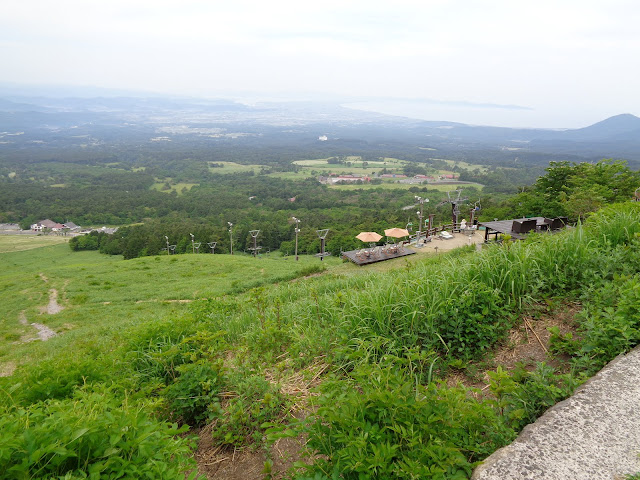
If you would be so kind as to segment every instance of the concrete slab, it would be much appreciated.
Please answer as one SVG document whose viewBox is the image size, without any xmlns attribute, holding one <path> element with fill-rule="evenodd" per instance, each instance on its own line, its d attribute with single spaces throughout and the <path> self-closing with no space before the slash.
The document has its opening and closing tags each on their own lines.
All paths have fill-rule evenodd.
<svg viewBox="0 0 640 480">
<path fill-rule="evenodd" d="M 472 480 L 590 480 L 623 479 L 626 474 L 640 473 L 640 347 L 636 347 L 629 354 L 617 357 L 595 376 L 579 388 L 573 396 L 551 408 L 533 424 L 527 426 L 513 443 L 495 452 L 473 472 Z"/>
</svg>

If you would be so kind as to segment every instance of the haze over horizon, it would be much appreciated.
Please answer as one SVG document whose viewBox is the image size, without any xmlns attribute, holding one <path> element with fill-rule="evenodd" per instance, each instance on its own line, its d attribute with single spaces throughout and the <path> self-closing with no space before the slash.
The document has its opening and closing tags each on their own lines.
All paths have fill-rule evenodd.
<svg viewBox="0 0 640 480">
<path fill-rule="evenodd" d="M 242 101 L 277 100 L 338 100 L 351 107 L 414 118 L 511 127 L 581 128 L 621 113 L 640 115 L 640 102 L 635 81 L 640 75 L 640 30 L 640 4 L 629 0 L 553 2 L 549 0 L 527 3 L 492 0 L 485 2 L 444 0 L 388 2 L 370 1 L 339 2 L 331 0 L 316 5 L 290 1 L 259 2 L 248 0 L 226 3 L 188 0 L 184 2 L 115 0 L 107 2 L 23 0 L 5 2 L 0 11 L 0 60 L 4 66 L 0 82 L 27 85 L 89 86 L 196 97 L 224 97 Z"/>
</svg>

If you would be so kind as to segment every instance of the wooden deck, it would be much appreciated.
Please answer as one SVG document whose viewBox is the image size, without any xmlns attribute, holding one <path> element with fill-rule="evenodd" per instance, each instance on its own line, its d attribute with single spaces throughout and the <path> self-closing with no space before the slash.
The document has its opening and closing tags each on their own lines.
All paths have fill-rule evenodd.
<svg viewBox="0 0 640 480">
<path fill-rule="evenodd" d="M 485 229 L 485 242 L 489 242 L 489 236 L 493 234 L 496 240 L 497 240 L 499 234 L 509 235 L 516 240 L 523 240 L 529 233 L 518 233 L 513 230 L 513 221 L 536 220 L 536 229 L 531 231 L 534 232 L 547 231 L 552 232 L 549 228 L 549 224 L 545 222 L 545 217 L 530 217 L 528 218 L 524 218 L 485 222 L 479 222 L 479 226 L 483 226 Z"/>
<path fill-rule="evenodd" d="M 379 262 L 416 254 L 416 252 L 409 248 L 405 247 L 402 250 L 395 253 L 386 253 L 382 252 L 377 255 L 363 256 L 357 256 L 356 253 L 360 251 L 360 249 L 351 251 L 343 252 L 341 256 L 360 266 Z"/>
</svg>

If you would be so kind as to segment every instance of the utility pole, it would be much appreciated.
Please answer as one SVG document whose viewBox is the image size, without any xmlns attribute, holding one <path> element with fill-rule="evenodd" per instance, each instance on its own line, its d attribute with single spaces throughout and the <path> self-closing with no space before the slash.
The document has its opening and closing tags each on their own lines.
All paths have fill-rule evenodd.
<svg viewBox="0 0 640 480">
<path fill-rule="evenodd" d="M 168 236 L 165 236 L 167 248 L 166 247 L 167 251 L 167 254 L 170 255 L 170 248 Z"/>
<path fill-rule="evenodd" d="M 295 260 L 298 261 L 298 235 L 300 231 L 299 226 L 300 221 L 297 217 L 292 217 L 292 218 L 295 223 Z"/>
<path fill-rule="evenodd" d="M 194 238 L 194 234 L 190 233 L 192 246 L 192 253 L 195 254 L 195 247 Z"/>
<path fill-rule="evenodd" d="M 233 255 L 233 231 L 232 233 L 233 224 L 230 222 L 228 222 L 229 231 L 230 237 L 230 254 Z"/>
</svg>

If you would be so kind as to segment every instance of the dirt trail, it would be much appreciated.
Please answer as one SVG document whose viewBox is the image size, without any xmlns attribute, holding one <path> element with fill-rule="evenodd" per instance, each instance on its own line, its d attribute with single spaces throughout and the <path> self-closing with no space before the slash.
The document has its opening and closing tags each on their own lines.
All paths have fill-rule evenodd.
<svg viewBox="0 0 640 480">
<path fill-rule="evenodd" d="M 45 307 L 41 307 L 41 313 L 46 313 L 51 315 L 56 314 L 62 311 L 64 307 L 57 303 L 58 293 L 56 289 L 51 289 L 49 292 L 49 304 Z"/>
<path fill-rule="evenodd" d="M 37 340 L 46 341 L 58 334 L 56 332 L 47 326 L 41 323 L 33 322 L 29 324 L 24 310 L 19 315 L 19 321 L 21 325 L 30 325 L 37 330 L 37 338 L 28 338 L 23 342 L 28 342 Z M 46 314 L 53 315 L 62 311 L 65 308 L 57 302 L 58 297 L 58 293 L 56 289 L 50 289 L 49 294 L 49 301 L 47 305 L 40 308 L 40 314 Z M 41 276 L 46 283 L 47 279 L 41 273 Z"/>
<path fill-rule="evenodd" d="M 57 335 L 57 333 L 48 327 L 42 324 L 34 322 L 30 324 L 37 330 L 38 339 L 45 341 Z"/>
</svg>

